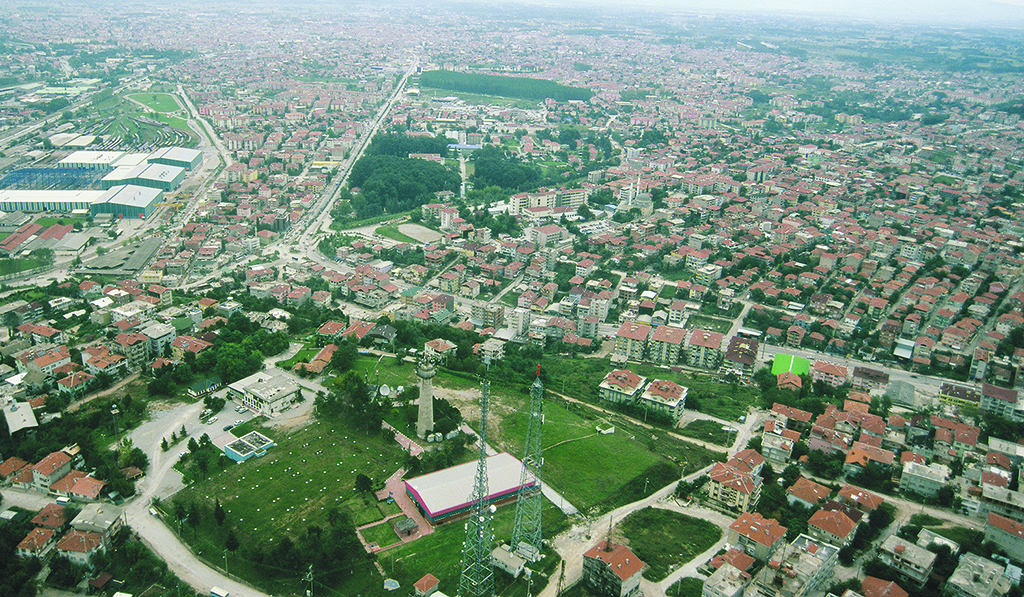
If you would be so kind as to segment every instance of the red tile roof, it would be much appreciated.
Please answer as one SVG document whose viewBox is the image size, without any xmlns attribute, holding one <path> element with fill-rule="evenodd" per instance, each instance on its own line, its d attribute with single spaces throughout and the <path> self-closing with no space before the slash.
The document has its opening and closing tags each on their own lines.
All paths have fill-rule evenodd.
<svg viewBox="0 0 1024 597">
<path fill-rule="evenodd" d="M 841 539 L 846 539 L 854 529 L 856 525 L 851 519 L 841 512 L 833 511 L 819 510 L 813 514 L 808 521 L 808 525 L 818 528 L 832 535 Z"/>
<path fill-rule="evenodd" d="M 754 512 L 744 512 L 730 526 L 730 530 L 770 548 L 785 535 L 787 528 L 780 525 L 777 520 L 764 518 L 761 514 Z"/>
<path fill-rule="evenodd" d="M 646 568 L 646 564 L 625 546 L 613 544 L 609 547 L 606 541 L 602 541 L 585 553 L 585 557 L 599 559 L 609 567 L 622 581 L 626 581 Z"/>
</svg>

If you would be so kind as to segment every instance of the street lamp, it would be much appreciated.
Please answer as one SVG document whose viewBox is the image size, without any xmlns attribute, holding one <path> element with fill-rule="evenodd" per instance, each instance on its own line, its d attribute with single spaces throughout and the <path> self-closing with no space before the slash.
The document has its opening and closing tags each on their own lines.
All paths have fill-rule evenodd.
<svg viewBox="0 0 1024 597">
<path fill-rule="evenodd" d="M 114 431 L 115 439 L 119 432 L 119 428 L 118 424 L 117 417 L 120 413 L 118 408 L 116 404 L 111 406 L 110 414 L 111 413 L 114 426 Z"/>
</svg>

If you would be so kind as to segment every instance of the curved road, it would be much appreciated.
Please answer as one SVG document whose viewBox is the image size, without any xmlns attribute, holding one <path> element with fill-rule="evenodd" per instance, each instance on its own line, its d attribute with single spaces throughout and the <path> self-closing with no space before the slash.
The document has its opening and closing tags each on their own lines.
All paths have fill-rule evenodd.
<svg viewBox="0 0 1024 597">
<path fill-rule="evenodd" d="M 202 594 L 208 594 L 211 587 L 218 586 L 229 591 L 233 597 L 271 597 L 265 593 L 229 578 L 198 559 L 160 519 L 149 514 L 149 509 L 152 499 L 158 495 L 180 452 L 176 448 L 164 453 L 156 441 L 149 452 L 150 471 L 140 484 L 145 488 L 125 508 L 125 517 L 129 525 L 155 553 L 167 563 L 170 570 L 179 578 Z M 178 416 L 167 424 L 165 436 L 196 419 L 203 405 L 201 401 L 182 410 Z"/>
</svg>

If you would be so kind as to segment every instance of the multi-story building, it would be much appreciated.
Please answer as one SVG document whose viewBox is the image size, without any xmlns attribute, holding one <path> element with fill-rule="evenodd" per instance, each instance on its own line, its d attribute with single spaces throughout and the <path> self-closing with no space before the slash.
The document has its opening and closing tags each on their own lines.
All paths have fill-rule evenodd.
<svg viewBox="0 0 1024 597">
<path fill-rule="evenodd" d="M 176 337 L 176 332 L 174 327 L 170 325 L 156 322 L 151 322 L 142 327 L 138 332 L 145 336 L 149 342 L 149 354 L 156 356 L 165 356 L 168 348 Z"/>
<path fill-rule="evenodd" d="M 1007 594 L 1011 587 L 1011 581 L 1004 573 L 1006 567 L 972 553 L 968 552 L 960 556 L 958 565 L 951 576 L 946 580 L 945 593 L 950 597 L 1001 597 Z"/>
<path fill-rule="evenodd" d="M 747 377 L 752 375 L 756 361 L 759 344 L 758 340 L 751 338 L 745 338 L 738 336 L 734 336 L 730 341 L 725 356 L 723 365 L 726 369 L 743 377 Z"/>
<path fill-rule="evenodd" d="M 505 321 L 505 310 L 504 305 L 493 303 L 484 303 L 474 302 L 471 313 L 471 319 L 479 323 L 480 327 L 491 327 L 497 329 L 504 327 Z"/>
<path fill-rule="evenodd" d="M 821 381 L 834 387 L 838 387 L 843 385 L 847 382 L 848 372 L 846 368 L 826 361 L 817 361 L 812 370 L 812 380 L 816 382 Z"/>
<path fill-rule="evenodd" d="M 909 461 L 903 464 L 903 470 L 900 480 L 900 490 L 904 492 L 911 491 L 926 497 L 934 497 L 937 491 L 946 485 L 950 477 L 950 468 L 938 462 L 928 466 Z"/>
<path fill-rule="evenodd" d="M 808 521 L 808 531 L 813 538 L 841 548 L 847 546 L 852 542 L 857 524 L 841 511 L 821 509 L 815 512 Z"/>
<path fill-rule="evenodd" d="M 982 386 L 982 394 L 980 402 L 980 409 L 1006 418 L 1014 418 L 1018 398 L 1017 391 L 985 383 Z"/>
<path fill-rule="evenodd" d="M 634 403 L 640 396 L 647 378 L 638 375 L 628 370 L 614 370 L 607 374 L 599 386 L 599 395 L 602 400 L 615 403 Z"/>
<path fill-rule="evenodd" d="M 654 329 L 650 337 L 649 357 L 651 361 L 659 364 L 674 365 L 679 362 L 682 347 L 686 334 L 686 330 L 666 325 L 661 325 Z"/>
<path fill-rule="evenodd" d="M 643 359 L 648 337 L 651 331 L 651 326 L 645 324 L 633 322 L 625 322 L 620 327 L 616 336 L 616 340 L 613 352 L 615 356 L 627 360 L 639 361 Z"/>
<path fill-rule="evenodd" d="M 675 425 L 680 420 L 684 412 L 688 388 L 680 385 L 670 380 L 652 380 L 640 396 L 639 405 L 646 410 L 667 416 Z"/>
<path fill-rule="evenodd" d="M 719 567 L 704 583 L 701 597 L 741 597 L 750 580 L 750 575 L 727 562 Z"/>
<path fill-rule="evenodd" d="M 988 513 L 984 537 L 986 542 L 993 542 L 1012 559 L 1016 561 L 1024 561 L 1024 524 L 995 513 Z"/>
<path fill-rule="evenodd" d="M 780 547 L 771 557 L 767 566 L 754 576 L 753 581 L 744 595 L 748 597 L 803 597 L 817 593 L 826 588 L 833 577 L 835 565 L 838 558 L 839 548 L 813 539 L 807 535 L 801 534 L 789 545 Z"/>
<path fill-rule="evenodd" d="M 582 581 L 594 592 L 602 597 L 625 597 L 638 590 L 643 570 L 647 565 L 634 554 L 624 545 L 611 544 L 607 541 L 602 541 L 584 554 Z"/>
<path fill-rule="evenodd" d="M 762 479 L 752 472 L 750 468 L 741 462 L 731 460 L 726 463 L 716 463 L 709 472 L 708 497 L 726 507 L 745 512 L 751 510 L 758 502 L 762 486 Z"/>
<path fill-rule="evenodd" d="M 767 561 L 768 557 L 784 542 L 787 528 L 782 526 L 774 519 L 767 519 L 757 512 L 743 512 L 730 526 L 728 532 L 728 539 L 730 543 L 761 562 Z"/>
<path fill-rule="evenodd" d="M 913 583 L 920 587 L 927 581 L 934 565 L 936 554 L 896 535 L 889 535 L 879 549 L 879 559 L 885 564 Z"/>
<path fill-rule="evenodd" d="M 129 371 L 138 371 L 148 358 L 149 354 L 150 340 L 145 335 L 135 332 L 117 334 L 114 340 L 113 350 L 127 358 L 127 366 Z"/>
<path fill-rule="evenodd" d="M 721 361 L 721 345 L 724 336 L 720 333 L 695 328 L 687 340 L 687 361 L 690 366 L 707 369 L 716 369 Z"/>
</svg>

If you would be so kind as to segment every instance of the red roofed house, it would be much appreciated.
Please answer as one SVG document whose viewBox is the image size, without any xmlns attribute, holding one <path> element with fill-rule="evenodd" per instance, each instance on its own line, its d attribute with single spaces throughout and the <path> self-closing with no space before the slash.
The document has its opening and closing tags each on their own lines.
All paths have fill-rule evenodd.
<svg viewBox="0 0 1024 597">
<path fill-rule="evenodd" d="M 780 525 L 777 520 L 764 518 L 761 514 L 754 512 L 744 512 L 729 526 L 728 539 L 732 545 L 742 548 L 746 553 L 763 562 L 784 542 L 787 528 Z"/>
<path fill-rule="evenodd" d="M 431 574 L 428 573 L 414 584 L 415 597 L 428 597 L 437 591 L 439 580 Z"/>
<path fill-rule="evenodd" d="M 71 458 L 65 452 L 57 451 L 49 454 L 38 463 L 32 466 L 33 484 L 38 490 L 47 491 L 51 485 L 63 477 L 71 471 Z"/>
<path fill-rule="evenodd" d="M 333 321 L 328 321 L 321 325 L 317 332 L 317 336 L 327 341 L 332 342 L 339 338 L 346 328 L 345 324 L 341 322 L 331 320 Z"/>
<path fill-rule="evenodd" d="M 55 544 L 56 530 L 48 528 L 33 528 L 17 546 L 17 556 L 24 558 L 29 557 L 43 558 Z"/>
<path fill-rule="evenodd" d="M 621 402 L 632 403 L 638 399 L 646 381 L 646 377 L 640 376 L 628 370 L 614 370 L 607 374 L 599 386 L 599 396 L 604 400 L 617 403 Z"/>
<path fill-rule="evenodd" d="M 690 366 L 707 369 L 714 369 L 718 367 L 722 357 L 721 347 L 724 336 L 720 333 L 699 329 L 694 329 L 687 342 L 687 361 Z"/>
<path fill-rule="evenodd" d="M 211 343 L 201 339 L 189 336 L 179 336 L 171 343 L 172 359 L 180 361 L 184 361 L 184 354 L 189 353 L 196 355 L 211 347 Z"/>
<path fill-rule="evenodd" d="M 50 503 L 45 506 L 31 519 L 31 523 L 36 526 L 59 530 L 63 528 L 68 522 L 65 512 L 65 507 L 55 503 Z"/>
<path fill-rule="evenodd" d="M 596 593 L 604 597 L 624 597 L 638 590 L 643 570 L 648 566 L 625 546 L 612 544 L 604 540 L 584 554 L 583 571 L 582 580 Z"/>
<path fill-rule="evenodd" d="M 817 510 L 808 521 L 808 532 L 814 538 L 842 548 L 848 546 L 853 539 L 856 523 L 840 511 Z"/>
<path fill-rule="evenodd" d="M 985 530 L 985 541 L 994 543 L 1012 559 L 1019 561 L 1024 561 L 1024 524 L 1004 517 L 994 513 L 989 513 Z"/>
<path fill-rule="evenodd" d="M 625 322 L 620 327 L 617 333 L 615 344 L 613 351 L 613 355 L 624 360 L 631 360 L 638 361 L 642 360 L 645 352 L 647 341 L 651 331 L 651 326 L 644 324 L 633 322 Z"/>
<path fill-rule="evenodd" d="M 11 457 L 1 463 L 0 464 L 0 479 L 6 480 L 9 476 L 10 477 L 29 464 L 28 462 L 17 457 Z"/>
<path fill-rule="evenodd" d="M 831 490 L 824 486 L 801 476 L 794 483 L 787 491 L 787 501 L 791 504 L 798 503 L 803 506 L 809 508 L 817 507 L 823 501 L 828 498 Z"/>
<path fill-rule="evenodd" d="M 895 582 L 869 576 L 865 576 L 861 583 L 861 592 L 864 597 L 908 597 L 909 593 L 901 588 Z"/>
<path fill-rule="evenodd" d="M 644 409 L 662 414 L 668 417 L 674 424 L 679 422 L 684 411 L 688 388 L 681 386 L 670 380 L 653 380 L 647 386 L 640 398 L 639 403 Z"/>
<path fill-rule="evenodd" d="M 838 495 L 840 503 L 844 503 L 852 506 L 862 512 L 869 514 L 879 507 L 884 501 L 882 498 L 870 492 L 854 486 L 847 484 L 840 490 Z"/>
<path fill-rule="evenodd" d="M 727 507 L 745 512 L 753 508 L 759 499 L 762 485 L 761 478 L 751 473 L 749 467 L 738 461 L 732 460 L 727 463 L 715 463 L 709 472 L 708 497 Z"/>
<path fill-rule="evenodd" d="M 102 537 L 99 533 L 76 530 L 71 531 L 60 540 L 56 546 L 58 553 L 74 563 L 89 566 L 91 556 L 95 553 L 104 551 Z"/>
</svg>

